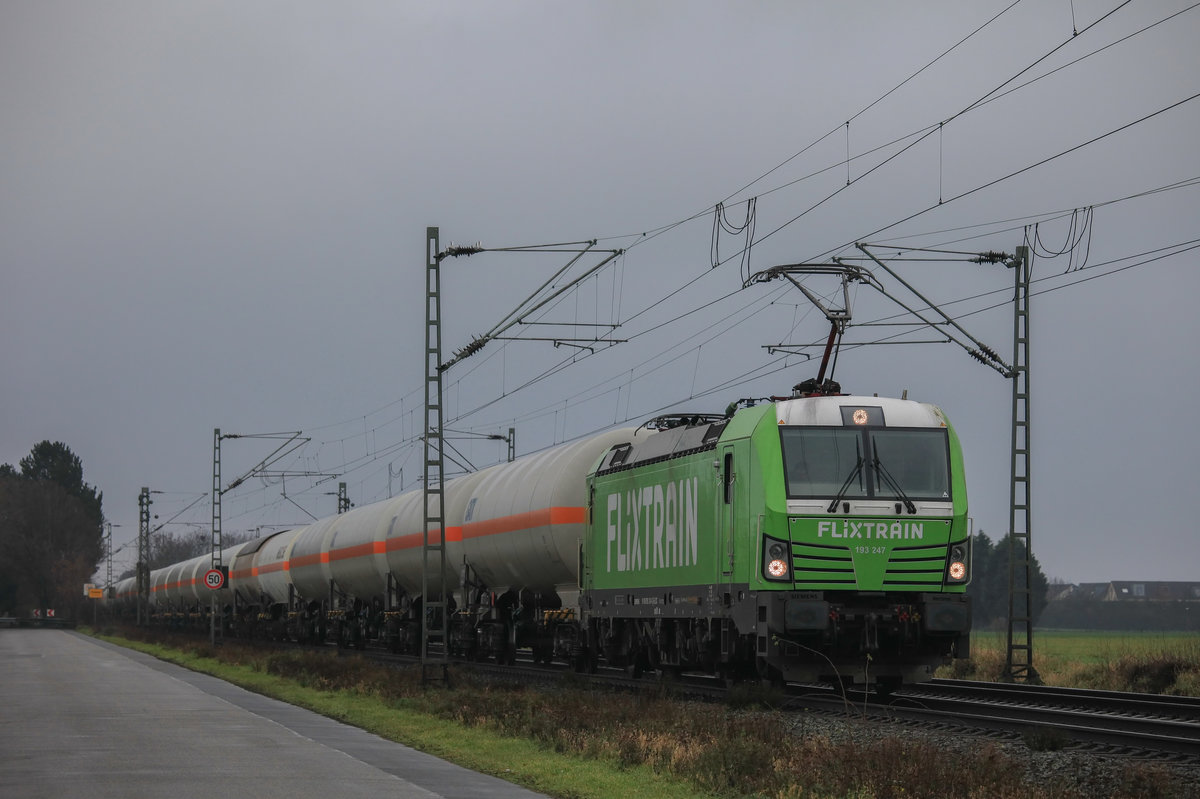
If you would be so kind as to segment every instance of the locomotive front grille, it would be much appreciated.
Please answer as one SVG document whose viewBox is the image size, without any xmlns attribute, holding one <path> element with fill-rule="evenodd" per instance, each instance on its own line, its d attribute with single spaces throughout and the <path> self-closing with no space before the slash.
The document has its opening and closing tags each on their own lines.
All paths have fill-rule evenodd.
<svg viewBox="0 0 1200 799">
<path fill-rule="evenodd" d="M 932 545 L 927 546 L 895 548 L 891 553 L 884 578 L 883 587 L 901 590 L 936 590 L 942 586 L 946 567 L 946 545 Z"/>
<path fill-rule="evenodd" d="M 832 546 L 801 543 L 792 543 L 792 567 L 795 585 L 799 588 L 810 586 L 834 584 L 856 586 L 856 580 L 850 550 L 844 546 Z"/>
<path fill-rule="evenodd" d="M 920 547 L 897 547 L 890 551 L 880 590 L 936 590 L 941 588 L 946 566 L 946 545 L 940 544 Z M 858 587 L 851 550 L 847 546 L 792 543 L 792 571 L 796 588 L 836 585 Z"/>
</svg>

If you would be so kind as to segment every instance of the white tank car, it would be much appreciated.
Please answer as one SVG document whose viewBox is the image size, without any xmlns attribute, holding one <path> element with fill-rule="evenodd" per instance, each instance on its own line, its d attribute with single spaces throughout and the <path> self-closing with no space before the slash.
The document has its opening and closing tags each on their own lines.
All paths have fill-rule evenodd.
<svg viewBox="0 0 1200 799">
<path fill-rule="evenodd" d="M 422 558 L 424 518 L 423 493 L 418 489 L 402 496 L 400 500 L 381 521 L 386 522 L 377 529 L 385 535 L 385 568 L 392 573 L 396 583 L 412 596 L 420 595 L 422 586 Z M 462 555 L 461 546 L 461 521 L 472 491 L 486 473 L 494 469 L 510 467 L 515 463 L 495 466 L 450 480 L 446 483 L 444 524 L 446 535 L 446 568 L 444 578 L 445 584 L 456 590 L 461 582 Z M 430 530 L 431 542 L 436 543 L 437 531 Z M 437 568 L 434 561 L 429 568 Z"/>
<path fill-rule="evenodd" d="M 111 605 L 118 606 L 132 605 L 136 599 L 136 583 L 135 578 L 131 577 L 117 581 L 113 586 L 112 595 L 109 601 Z"/>
<path fill-rule="evenodd" d="M 161 602 L 165 604 L 172 601 L 172 592 L 170 585 L 178 586 L 181 581 L 183 572 L 192 565 L 190 560 L 180 562 L 151 572 L 150 604 L 157 604 Z M 178 592 L 176 588 L 174 600 L 178 604 Z"/>
<path fill-rule="evenodd" d="M 297 595 L 309 599 L 318 599 L 329 596 L 328 550 L 327 543 L 331 529 L 339 518 L 335 516 L 321 519 L 299 530 L 294 538 L 288 558 L 287 566 L 290 582 L 294 584 Z"/>
<path fill-rule="evenodd" d="M 206 554 L 151 571 L 148 603 L 152 606 L 170 606 L 180 609 L 211 602 L 214 592 L 205 584 L 204 575 L 211 567 L 211 554 Z M 137 577 L 129 577 L 114 583 L 113 604 L 134 606 L 137 599 Z M 248 544 L 239 544 L 222 551 L 222 563 L 231 564 Z M 218 601 L 223 605 L 233 602 L 233 593 L 228 580 L 222 589 L 216 591 Z"/>
<path fill-rule="evenodd" d="M 229 585 L 239 596 L 239 601 L 245 604 L 258 604 L 261 596 L 265 593 L 256 563 L 265 547 L 271 546 L 286 532 L 276 532 L 247 543 L 229 564 Z M 273 601 L 281 602 L 286 600 L 286 584 L 281 598 L 272 597 Z"/>
<path fill-rule="evenodd" d="M 218 603 L 222 605 L 233 603 L 233 593 L 228 580 L 221 589 L 214 591 L 205 584 L 205 574 L 212 568 L 212 554 L 205 554 L 151 572 L 149 604 L 156 606 L 170 606 L 179 609 L 191 607 L 198 604 L 204 605 L 211 604 L 215 592 Z M 221 550 L 222 563 L 228 565 L 236 559 L 240 551 L 248 545 L 243 543 Z M 136 581 L 130 577 L 131 598 L 136 598 Z"/>
<path fill-rule="evenodd" d="M 192 583 L 196 578 L 196 572 L 203 560 L 205 572 L 211 565 L 211 554 L 206 556 L 197 556 L 164 569 L 156 570 L 151 573 L 151 590 L 150 601 L 152 605 L 170 605 L 176 608 L 192 607 L 196 601 Z M 203 579 L 203 571 L 198 576 Z"/>
<path fill-rule="evenodd" d="M 253 554 L 250 566 L 252 575 L 243 577 L 240 568 L 238 577 L 231 576 L 231 582 L 235 590 L 240 591 L 246 601 L 256 603 L 261 595 L 266 595 L 272 603 L 288 602 L 290 579 L 289 572 L 287 568 L 288 558 L 292 543 L 308 526 L 304 526 L 278 533 L 268 538 Z"/>
<path fill-rule="evenodd" d="M 526 458 L 481 472 L 461 519 L 461 552 L 484 583 L 496 590 L 528 588 L 573 593 L 577 591 L 579 552 L 587 508 L 586 476 L 599 457 L 616 444 L 651 435 L 651 431 L 624 429 L 537 453 Z"/>
<path fill-rule="evenodd" d="M 586 507 L 586 475 L 596 460 L 614 444 L 653 434 L 648 430 L 620 429 L 554 448 L 446 482 L 446 584 L 459 588 L 465 559 L 478 579 L 497 592 L 512 588 L 575 590 L 579 547 Z M 424 512 L 422 492 L 418 490 L 317 522 L 295 532 L 281 565 L 301 597 L 311 600 L 329 597 L 330 579 L 338 591 L 364 599 L 385 594 L 389 571 L 399 587 L 413 597 L 421 593 Z M 265 590 L 264 565 L 260 554 L 259 578 Z M 269 544 L 262 552 L 280 548 Z"/>
</svg>

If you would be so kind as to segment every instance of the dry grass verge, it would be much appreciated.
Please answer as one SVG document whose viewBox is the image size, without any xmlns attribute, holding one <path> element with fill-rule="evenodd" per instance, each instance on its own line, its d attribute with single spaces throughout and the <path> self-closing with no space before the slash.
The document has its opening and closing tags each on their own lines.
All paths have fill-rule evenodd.
<svg viewBox="0 0 1200 799">
<path fill-rule="evenodd" d="M 835 741 L 810 731 L 795 715 L 764 708 L 733 707 L 678 701 L 654 687 L 636 695 L 608 693 L 570 684 L 553 688 L 488 682 L 454 670 L 451 687 L 423 688 L 418 670 L 392 670 L 359 657 L 307 651 L 272 652 L 230 644 L 215 649 L 191 639 L 176 639 L 167 643 L 182 652 L 188 664 L 269 694 L 256 676 L 287 684 L 326 700 L 298 702 L 385 735 L 381 728 L 397 728 L 378 717 L 390 713 L 427 717 L 449 723 L 431 745 L 405 730 L 403 742 L 456 761 L 456 750 L 471 750 L 470 767 L 518 781 L 560 797 L 644 796 L 648 774 L 657 781 L 653 796 L 771 797 L 778 799 L 1079 799 L 1095 794 L 1067 781 L 1030 784 L 1023 765 L 995 744 L 983 743 L 947 751 L 933 740 L 914 736 Z M 1156 767 L 1131 764 L 1105 785 L 1106 796 L 1122 799 L 1188 796 L 1168 772 Z M 513 751 L 507 745 L 513 741 L 527 741 L 537 752 L 561 758 L 560 779 L 513 773 Z M 578 763 L 606 770 L 606 777 L 571 775 Z M 455 729 L 471 741 L 470 747 L 451 744 Z M 479 741 L 497 741 L 493 760 Z"/>
</svg>

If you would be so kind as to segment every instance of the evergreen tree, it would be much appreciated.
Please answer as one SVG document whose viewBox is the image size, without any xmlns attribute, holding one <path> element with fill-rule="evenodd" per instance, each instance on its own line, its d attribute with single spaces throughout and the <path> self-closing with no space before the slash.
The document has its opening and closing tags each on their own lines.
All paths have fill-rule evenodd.
<svg viewBox="0 0 1200 799">
<path fill-rule="evenodd" d="M 976 629 L 1007 625 L 1009 604 L 1010 535 L 1005 536 L 994 544 L 982 529 L 974 538 L 972 557 L 972 578 L 967 590 L 972 602 L 973 625 Z M 1035 623 L 1047 603 L 1048 582 L 1035 555 L 1031 558 L 1032 614 Z M 1018 541 L 1016 556 L 1024 557 L 1024 544 Z"/>
<path fill-rule="evenodd" d="M 42 441 L 21 461 L 19 474 L 11 465 L 0 466 L 0 551 L 6 553 L 0 568 L 0 613 L 27 615 L 33 609 L 53 608 L 63 616 L 72 615 L 83 602 L 82 587 L 103 557 L 101 494 L 83 482 L 81 462 L 64 443 Z"/>
<path fill-rule="evenodd" d="M 97 526 L 103 523 L 102 504 L 102 495 L 83 481 L 83 469 L 81 460 L 64 443 L 45 440 L 33 447 L 29 455 L 20 461 L 21 476 L 27 480 L 36 481 L 46 481 L 58 484 L 69 494 L 78 498 L 83 502 L 86 512 L 90 514 Z"/>
</svg>

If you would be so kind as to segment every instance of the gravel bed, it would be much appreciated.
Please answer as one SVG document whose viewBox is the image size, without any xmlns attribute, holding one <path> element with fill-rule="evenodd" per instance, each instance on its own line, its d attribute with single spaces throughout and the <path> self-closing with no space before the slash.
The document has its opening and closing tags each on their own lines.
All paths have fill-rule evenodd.
<svg viewBox="0 0 1200 799">
<path fill-rule="evenodd" d="M 934 728 L 906 722 L 847 718 L 825 713 L 796 713 L 793 729 L 798 735 L 827 737 L 831 742 L 867 745 L 888 738 L 920 738 L 942 751 L 966 754 L 990 748 L 999 749 L 1014 765 L 1024 768 L 1024 780 L 1031 786 L 1057 783 L 1076 790 L 1083 797 L 1107 797 L 1112 795 L 1114 786 L 1124 783 L 1123 777 L 1135 769 L 1158 769 L 1167 775 L 1174 792 L 1167 795 L 1184 799 L 1200 798 L 1200 764 L 1186 765 L 1069 748 L 1055 751 L 1034 751 L 1018 735 L 1009 733 L 984 734 Z"/>
</svg>

